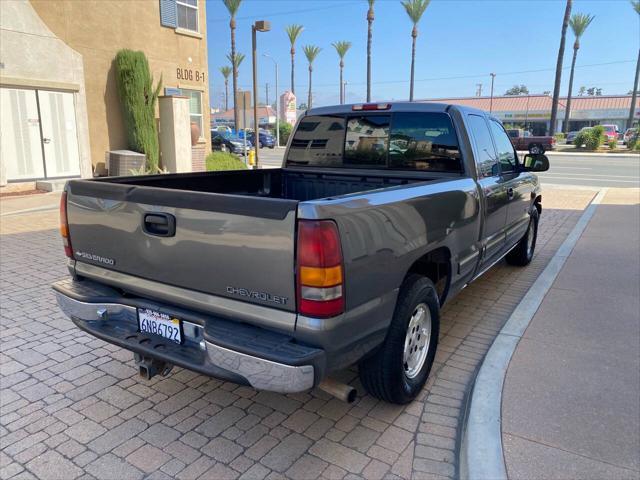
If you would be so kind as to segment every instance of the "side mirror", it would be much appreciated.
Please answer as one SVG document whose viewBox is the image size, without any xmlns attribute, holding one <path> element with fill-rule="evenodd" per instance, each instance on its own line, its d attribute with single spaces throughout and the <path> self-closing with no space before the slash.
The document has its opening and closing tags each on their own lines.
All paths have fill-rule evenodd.
<svg viewBox="0 0 640 480">
<path fill-rule="evenodd" d="M 524 158 L 523 164 L 524 170 L 528 171 L 537 172 L 543 172 L 549 170 L 550 165 L 548 157 L 546 155 L 542 154 L 535 155 L 531 154 L 526 154 Z"/>
</svg>

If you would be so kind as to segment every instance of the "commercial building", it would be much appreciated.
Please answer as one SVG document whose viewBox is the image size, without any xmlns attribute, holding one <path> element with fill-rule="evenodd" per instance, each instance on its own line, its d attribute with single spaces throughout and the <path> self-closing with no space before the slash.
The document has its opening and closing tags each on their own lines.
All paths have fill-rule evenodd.
<svg viewBox="0 0 640 480">
<path fill-rule="evenodd" d="M 430 99 L 425 101 L 459 104 L 489 111 L 504 123 L 515 128 L 524 128 L 530 130 L 536 135 L 543 135 L 549 131 L 552 102 L 551 95 L 521 95 L 519 96 L 465 97 Z M 572 98 L 569 127 L 567 131 L 578 130 L 583 127 L 604 124 L 615 124 L 622 130 L 626 127 L 631 101 L 631 95 L 604 95 L 602 96 L 576 96 Z M 566 97 L 560 97 L 559 102 L 556 131 L 562 131 L 565 115 Z M 640 102 L 636 109 L 634 119 L 636 126 L 640 118 Z"/>
<path fill-rule="evenodd" d="M 105 174 L 107 151 L 127 149 L 126 131 L 116 84 L 114 60 L 118 51 L 125 48 L 144 52 L 148 59 L 155 82 L 162 81 L 162 95 L 188 96 L 190 123 L 198 125 L 200 137 L 191 148 L 193 162 L 201 161 L 210 148 L 208 77 L 205 0 L 173 0 L 139 1 L 117 0 L 1 0 L 0 5 L 0 83 L 2 183 Z"/>
</svg>

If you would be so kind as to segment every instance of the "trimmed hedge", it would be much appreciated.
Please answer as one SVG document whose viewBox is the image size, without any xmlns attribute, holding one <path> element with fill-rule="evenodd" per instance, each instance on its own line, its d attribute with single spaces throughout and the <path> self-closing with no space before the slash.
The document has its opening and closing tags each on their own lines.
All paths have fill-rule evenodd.
<svg viewBox="0 0 640 480">
<path fill-rule="evenodd" d="M 216 151 L 209 154 L 206 159 L 206 170 L 209 171 L 238 170 L 247 169 L 247 167 L 243 161 L 238 157 L 230 153 Z"/>
<path fill-rule="evenodd" d="M 159 142 L 155 114 L 155 107 L 161 87 L 162 78 L 154 90 L 152 77 L 147 59 L 143 52 L 124 49 L 118 52 L 115 58 L 115 66 L 117 86 L 123 111 L 129 149 L 146 155 L 146 171 L 153 173 L 158 172 L 159 162 Z"/>
</svg>

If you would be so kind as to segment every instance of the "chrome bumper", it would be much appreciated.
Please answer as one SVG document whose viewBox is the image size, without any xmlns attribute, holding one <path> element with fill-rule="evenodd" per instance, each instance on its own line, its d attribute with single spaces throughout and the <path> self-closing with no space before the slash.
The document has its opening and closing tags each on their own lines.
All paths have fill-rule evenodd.
<svg viewBox="0 0 640 480">
<path fill-rule="evenodd" d="M 309 390 L 314 386 L 314 367 L 310 365 L 293 366 L 275 362 L 225 348 L 206 341 L 203 337 L 203 326 L 182 320 L 185 343 L 179 347 L 171 344 L 172 348 L 191 349 L 203 354 L 206 359 L 206 363 L 244 378 L 253 388 L 283 393 L 291 393 Z M 98 333 L 102 322 L 116 323 L 133 330 L 137 331 L 137 311 L 135 307 L 117 303 L 90 303 L 77 300 L 54 290 L 61 310 L 84 330 L 106 341 L 139 353 L 148 354 L 141 346 L 143 342 L 138 341 L 136 335 L 127 335 L 117 336 L 113 334 Z M 161 359 L 189 369 L 204 371 L 182 360 L 183 356 L 177 356 L 174 360 L 167 354 L 162 355 L 152 352 L 151 356 L 156 355 Z M 154 336 L 157 342 L 163 342 L 163 338 Z"/>
</svg>

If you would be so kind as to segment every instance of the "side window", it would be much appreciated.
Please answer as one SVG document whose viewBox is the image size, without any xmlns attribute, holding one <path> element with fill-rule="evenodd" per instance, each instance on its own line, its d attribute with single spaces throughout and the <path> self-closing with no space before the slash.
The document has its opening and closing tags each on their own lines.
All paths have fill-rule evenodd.
<svg viewBox="0 0 640 480">
<path fill-rule="evenodd" d="M 517 162 L 514 147 L 501 124 L 494 120 L 490 120 L 491 128 L 496 145 L 500 165 L 501 173 L 513 172 L 517 170 Z"/>
<path fill-rule="evenodd" d="M 467 117 L 475 146 L 476 154 L 476 160 L 479 177 L 486 177 L 495 176 L 499 174 L 497 157 L 494 148 L 489 129 L 486 123 L 485 118 L 479 115 L 471 114 Z"/>
</svg>

